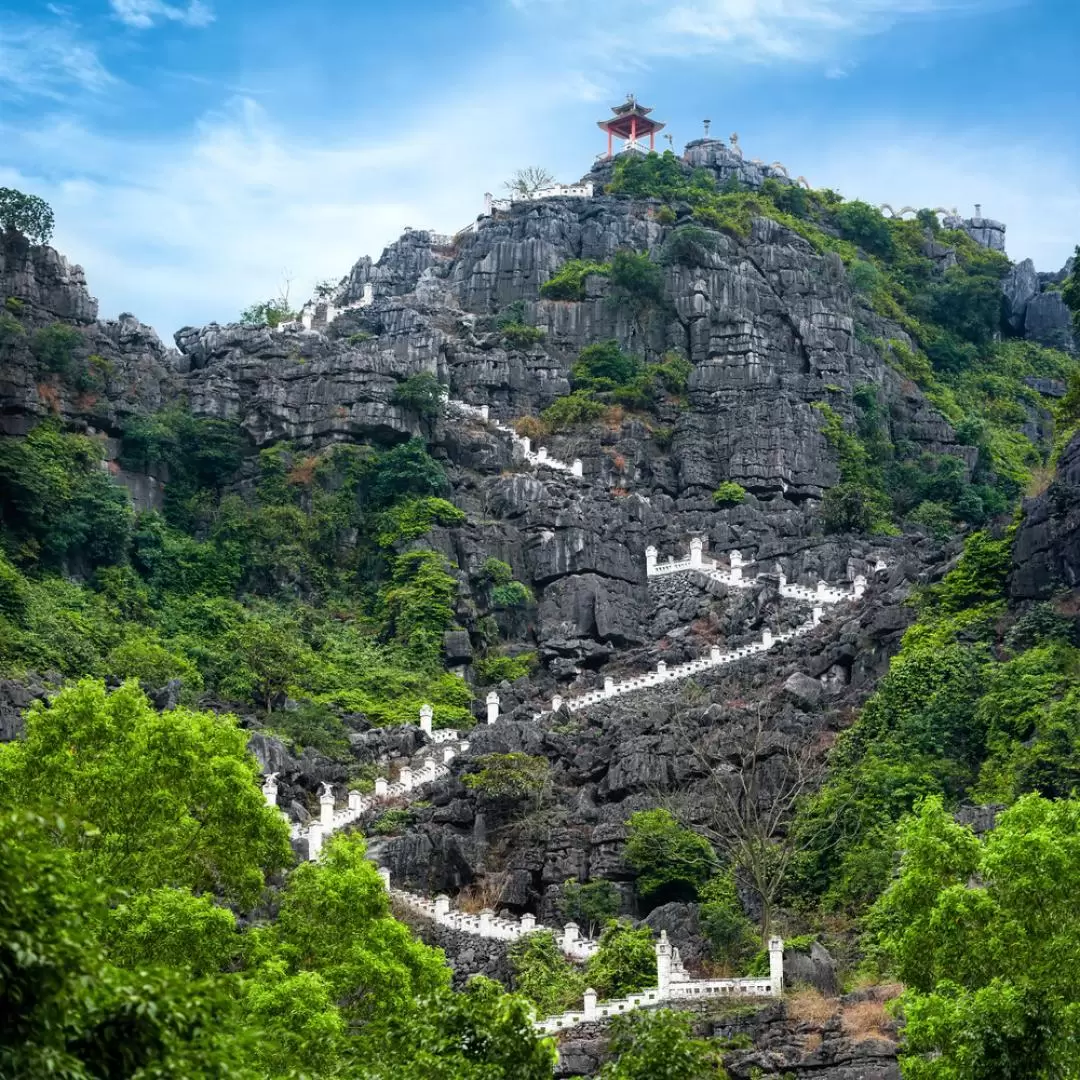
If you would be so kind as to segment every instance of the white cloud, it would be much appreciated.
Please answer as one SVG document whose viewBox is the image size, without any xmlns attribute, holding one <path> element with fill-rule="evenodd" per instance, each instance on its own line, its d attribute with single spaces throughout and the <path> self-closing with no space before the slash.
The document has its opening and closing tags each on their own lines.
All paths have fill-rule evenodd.
<svg viewBox="0 0 1080 1080">
<path fill-rule="evenodd" d="M 184 6 L 179 6 L 160 0 L 110 0 L 111 6 L 117 18 L 128 26 L 138 29 L 147 29 L 162 21 L 173 21 L 191 27 L 204 27 L 213 22 L 215 17 L 211 8 L 201 0 L 191 0 Z"/>
<path fill-rule="evenodd" d="M 847 39 L 881 33 L 903 19 L 926 16 L 971 13 L 1017 0 L 674 0 L 509 0 L 509 5 L 527 16 L 537 16 L 537 27 L 562 24 L 573 29 L 573 35 L 560 35 L 577 47 L 615 63 L 631 63 L 645 58 L 703 55 L 721 52 L 732 62 L 765 63 L 820 60 L 831 55 Z"/>
<path fill-rule="evenodd" d="M 101 92 L 116 82 L 100 60 L 94 47 L 76 36 L 74 30 L 68 26 L 26 25 L 0 24 L 0 97 L 17 98 L 40 97 L 63 100 L 79 92 Z"/>
<path fill-rule="evenodd" d="M 7 161 L 33 162 L 38 172 L 0 168 L 0 183 L 41 194 L 53 207 L 58 221 L 54 245 L 86 269 L 91 292 L 100 298 L 103 318 L 131 310 L 167 338 L 181 325 L 233 320 L 246 305 L 275 293 L 285 267 L 294 276 L 292 298 L 306 299 L 317 279 L 342 276 L 363 253 L 375 256 L 408 225 L 450 233 L 469 223 L 482 208 L 482 195 L 535 156 L 539 130 L 519 125 L 522 104 L 543 100 L 552 117 L 590 91 L 588 84 L 569 79 L 565 90 L 552 91 L 543 72 L 532 81 L 509 82 L 499 70 L 485 69 L 485 86 L 451 100 L 442 98 L 438 112 L 421 109 L 414 124 L 399 124 L 390 138 L 339 131 L 332 135 L 283 130 L 256 102 L 239 97 L 220 113 L 205 118 L 186 136 L 168 135 L 155 142 L 104 136 L 74 122 L 58 120 L 29 129 L 0 128 Z M 447 138 L 443 117 L 454 114 L 468 137 Z M 504 92 L 494 96 L 486 90 L 488 77 L 499 80 Z"/>
</svg>

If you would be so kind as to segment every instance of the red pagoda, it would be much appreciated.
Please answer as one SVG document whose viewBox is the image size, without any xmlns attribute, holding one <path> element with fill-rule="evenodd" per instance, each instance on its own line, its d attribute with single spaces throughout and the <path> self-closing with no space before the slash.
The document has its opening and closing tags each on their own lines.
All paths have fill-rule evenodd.
<svg viewBox="0 0 1080 1080">
<path fill-rule="evenodd" d="M 598 126 L 608 133 L 608 157 L 612 157 L 614 136 L 626 141 L 623 150 L 635 149 L 641 150 L 638 139 L 648 133 L 649 138 L 649 150 L 654 150 L 655 133 L 663 129 L 665 124 L 649 118 L 652 109 L 639 105 L 633 95 L 629 94 L 625 103 L 612 108 L 613 117 L 598 122 Z"/>
</svg>

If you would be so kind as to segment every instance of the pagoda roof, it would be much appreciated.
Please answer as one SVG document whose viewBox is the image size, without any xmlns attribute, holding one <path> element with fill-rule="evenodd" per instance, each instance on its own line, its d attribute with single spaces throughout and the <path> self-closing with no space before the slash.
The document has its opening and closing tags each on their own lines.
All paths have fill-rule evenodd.
<svg viewBox="0 0 1080 1080">
<path fill-rule="evenodd" d="M 628 95 L 627 99 L 624 103 L 612 107 L 612 112 L 617 116 L 629 115 L 635 113 L 640 116 L 646 115 L 652 112 L 653 108 L 640 105 L 633 95 Z"/>
</svg>

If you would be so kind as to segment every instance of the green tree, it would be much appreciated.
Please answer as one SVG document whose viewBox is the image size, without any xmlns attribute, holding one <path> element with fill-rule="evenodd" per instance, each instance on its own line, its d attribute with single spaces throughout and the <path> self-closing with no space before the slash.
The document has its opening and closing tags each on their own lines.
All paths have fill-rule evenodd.
<svg viewBox="0 0 1080 1080">
<path fill-rule="evenodd" d="M 1029 794 L 1004 813 L 983 844 L 944 811 L 940 798 L 927 798 L 900 829 L 901 864 L 899 876 L 874 907 L 868 921 L 885 956 L 907 988 L 902 1000 L 905 1018 L 902 1064 L 905 1076 L 918 1080 L 980 1080 L 993 1076 L 1044 1080 L 1076 1074 L 1080 1068 L 1080 996 L 1072 970 L 1078 951 L 1076 930 L 1080 906 L 1080 801 L 1054 802 Z"/>
<path fill-rule="evenodd" d="M 604 1066 L 599 1075 L 601 1080 L 723 1080 L 727 1075 L 722 1066 L 718 1050 L 706 1040 L 692 1038 L 692 1016 L 665 1009 L 633 1013 L 616 1018 L 612 1023 L 609 1050 L 618 1057 Z"/>
<path fill-rule="evenodd" d="M 257 765 L 246 749 L 247 735 L 238 728 L 234 718 L 180 708 L 158 713 L 134 682 L 108 694 L 101 682 L 87 678 L 61 691 L 48 705 L 36 703 L 27 714 L 25 738 L 0 748 L 0 796 L 5 804 L 59 814 L 64 820 L 85 823 L 87 831 L 77 838 L 67 833 L 63 840 L 76 845 L 76 866 L 88 876 L 99 876 L 116 890 L 146 891 L 167 886 L 217 892 L 249 907 L 261 894 L 266 874 L 292 862 L 287 823 L 266 805 L 259 789 Z"/>
<path fill-rule="evenodd" d="M 834 212 L 834 219 L 843 236 L 871 254 L 886 257 L 890 256 L 894 249 L 893 238 L 887 221 L 877 208 L 858 200 L 853 200 L 838 207 Z"/>
<path fill-rule="evenodd" d="M 583 974 L 561 951 L 551 930 L 544 930 L 530 934 L 513 943 L 507 951 L 513 976 L 513 990 L 534 1003 L 540 1018 L 555 1015 L 580 1004 L 586 984 Z"/>
<path fill-rule="evenodd" d="M 1071 273 L 1066 279 L 1062 287 L 1062 296 L 1066 304 L 1072 311 L 1076 337 L 1080 338 L 1080 244 L 1075 249 L 1074 261 Z"/>
<path fill-rule="evenodd" d="M 550 767 L 546 758 L 520 753 L 490 753 L 477 758 L 474 763 L 477 769 L 464 775 L 461 780 L 465 786 L 486 798 L 494 800 L 521 801 L 528 799 L 541 800 L 550 782 Z"/>
<path fill-rule="evenodd" d="M 590 937 L 594 936 L 598 928 L 616 916 L 622 903 L 618 888 L 611 881 L 599 880 L 582 883 L 572 880 L 564 881 L 557 907 L 563 919 L 575 922 Z"/>
<path fill-rule="evenodd" d="M 585 982 L 597 992 L 599 1000 L 617 999 L 657 984 L 656 958 L 652 932 L 647 926 L 635 927 L 626 920 L 611 920 L 602 932 L 597 950 L 586 964 Z"/>
<path fill-rule="evenodd" d="M 391 401 L 415 413 L 422 418 L 432 419 L 440 415 L 443 410 L 444 395 L 447 388 L 435 375 L 427 372 L 421 372 L 407 378 L 393 390 Z"/>
<path fill-rule="evenodd" d="M 247 692 L 270 713 L 275 697 L 285 693 L 299 674 L 306 652 L 288 625 L 278 625 L 262 618 L 250 618 L 235 630 L 231 637 L 231 644 L 238 661 L 238 669 L 228 684 L 233 692 Z"/>
<path fill-rule="evenodd" d="M 701 929 L 710 942 L 715 956 L 731 964 L 735 964 L 760 946 L 760 938 L 751 922 L 747 917 L 738 896 L 734 875 L 730 869 L 716 873 L 699 891 L 699 916 Z"/>
<path fill-rule="evenodd" d="M 278 327 L 283 323 L 298 318 L 298 313 L 292 310 L 287 295 L 252 304 L 241 313 L 239 321 L 242 325 L 255 326 L 266 326 L 272 329 Z"/>
<path fill-rule="evenodd" d="M 137 1080 L 174 1076 L 257 1080 L 259 1073 L 248 1065 L 250 1042 L 228 982 L 193 979 L 189 971 L 175 972 L 159 967 L 142 967 L 134 974 L 108 963 L 94 933 L 108 910 L 105 894 L 77 872 L 77 850 L 89 837 L 61 818 L 45 818 L 22 812 L 0 814 L 0 1013 L 0 1077 L 61 1077 L 72 1080 L 127 1076 Z"/>
<path fill-rule="evenodd" d="M 50 206 L 38 196 L 25 194 L 15 189 L 5 187 L 0 189 L 0 224 L 6 229 L 13 229 L 23 233 L 35 243 L 46 244 L 52 236 L 54 225 L 54 215 Z"/>
<path fill-rule="evenodd" d="M 445 558 L 439 552 L 421 550 L 405 552 L 394 560 L 391 582 L 383 594 L 383 607 L 387 636 L 409 649 L 416 657 L 430 664 L 437 663 L 442 653 L 443 634 L 453 622 L 453 602 L 458 584 L 448 572 Z"/>
<path fill-rule="evenodd" d="M 652 907 L 673 900 L 695 900 L 698 891 L 712 875 L 716 866 L 716 856 L 709 842 L 703 837 L 681 825 L 669 811 L 662 808 L 635 812 L 627 822 L 630 831 L 625 848 L 625 859 L 638 874 L 636 884 L 642 899 Z"/>
<path fill-rule="evenodd" d="M 582 350 L 571 371 L 572 382 L 575 387 L 594 390 L 608 390 L 628 384 L 640 371 L 640 362 L 638 358 L 622 352 L 616 341 L 610 340 L 587 346 Z"/>
</svg>

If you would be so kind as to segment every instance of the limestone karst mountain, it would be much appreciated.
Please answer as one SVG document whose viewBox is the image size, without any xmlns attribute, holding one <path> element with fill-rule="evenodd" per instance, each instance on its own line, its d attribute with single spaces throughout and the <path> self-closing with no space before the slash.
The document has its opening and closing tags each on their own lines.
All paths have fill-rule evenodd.
<svg viewBox="0 0 1080 1080">
<path fill-rule="evenodd" d="M 896 799 L 837 824 L 869 784 L 864 773 L 828 803 L 889 733 L 889 754 L 918 756 L 879 714 L 890 699 L 889 663 L 946 613 L 997 604 L 948 639 L 972 664 L 1007 662 L 1006 635 L 1038 608 L 1068 642 L 1075 560 L 1068 497 L 1077 444 L 1064 448 L 1057 480 L 1027 508 L 1014 545 L 1004 529 L 1026 490 L 1045 485 L 1075 420 L 1076 345 L 1057 278 L 1005 259 L 998 222 L 926 212 L 895 218 L 791 179 L 782 165 L 746 161 L 736 144 L 698 139 L 685 153 L 601 159 L 581 183 L 495 204 L 456 236 L 410 229 L 375 261 L 362 257 L 334 290 L 284 324 L 183 327 L 170 349 L 131 315 L 100 322 L 81 269 L 10 230 L 0 242 L 0 527 L 0 630 L 5 656 L 0 735 L 17 740 L 26 707 L 75 677 L 139 678 L 159 710 L 192 705 L 238 713 L 274 804 L 290 819 L 297 858 L 317 856 L 331 834 L 359 830 L 398 891 L 399 915 L 446 952 L 458 983 L 475 972 L 514 984 L 511 942 L 547 925 L 578 961 L 597 952 L 565 928 L 586 910 L 580 887 L 594 885 L 601 913 L 632 918 L 673 942 L 702 995 L 727 993 L 755 952 L 716 930 L 717 894 L 677 867 L 652 891 L 633 836 L 668 810 L 673 837 L 707 838 L 707 875 L 726 876 L 731 924 L 789 936 L 783 979 L 812 982 L 832 996 L 863 955 L 856 920 L 889 883 L 895 825 L 925 794 L 996 805 L 1043 787 L 1007 773 L 1000 744 L 937 746 L 942 781 L 907 777 Z M 707 1034 L 740 1041 L 725 1063 L 732 1076 L 897 1077 L 896 1030 L 880 988 L 852 993 L 803 1016 L 790 1001 L 694 1016 Z M 603 1061 L 606 1033 L 587 1004 L 561 1035 L 560 1075 L 592 1075 Z M 993 678 L 964 690 L 974 704 Z M 956 585 L 984 575 L 983 593 Z M 928 706 L 926 728 L 947 723 Z"/>
</svg>

